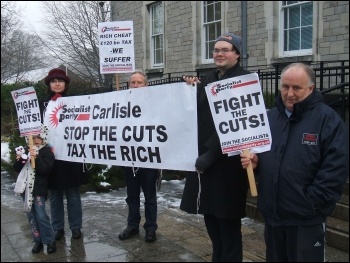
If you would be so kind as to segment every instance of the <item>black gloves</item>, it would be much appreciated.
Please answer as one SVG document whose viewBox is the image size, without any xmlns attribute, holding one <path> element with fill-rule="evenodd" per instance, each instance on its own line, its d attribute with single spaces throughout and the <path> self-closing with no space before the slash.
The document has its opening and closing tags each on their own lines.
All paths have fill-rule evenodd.
<svg viewBox="0 0 350 263">
<path fill-rule="evenodd" d="M 216 161 L 217 157 L 212 151 L 208 150 L 208 151 L 198 157 L 195 164 L 196 169 L 201 172 L 205 172 L 205 170 L 209 167 Z"/>
</svg>

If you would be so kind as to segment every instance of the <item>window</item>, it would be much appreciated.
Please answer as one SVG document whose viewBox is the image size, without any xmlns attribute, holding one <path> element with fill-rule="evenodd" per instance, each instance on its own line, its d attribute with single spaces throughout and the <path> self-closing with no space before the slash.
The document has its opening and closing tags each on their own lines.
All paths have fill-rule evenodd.
<svg viewBox="0 0 350 263">
<path fill-rule="evenodd" d="M 212 62 L 213 55 L 212 51 L 214 48 L 216 38 L 221 35 L 221 1 L 202 1 L 203 21 L 202 44 L 203 42 L 202 51 L 204 62 Z"/>
<path fill-rule="evenodd" d="M 158 2 L 150 6 L 150 20 L 151 26 L 150 24 L 151 32 L 151 51 L 150 58 L 151 56 L 152 67 L 163 67 L 163 26 L 164 22 L 163 17 L 163 13 L 162 2 Z"/>
<path fill-rule="evenodd" d="M 311 55 L 312 53 L 313 27 L 313 3 L 310 1 L 282 1 L 281 10 L 281 27 L 280 50 L 281 56 Z"/>
</svg>

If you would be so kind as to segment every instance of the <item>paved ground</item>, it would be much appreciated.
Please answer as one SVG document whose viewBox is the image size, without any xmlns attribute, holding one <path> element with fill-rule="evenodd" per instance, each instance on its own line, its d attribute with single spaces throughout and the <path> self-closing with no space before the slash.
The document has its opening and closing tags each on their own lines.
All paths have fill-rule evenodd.
<svg viewBox="0 0 350 263">
<path fill-rule="evenodd" d="M 207 262 L 211 260 L 211 244 L 206 232 L 202 216 L 189 215 L 178 208 L 178 202 L 181 195 L 183 184 L 163 183 L 158 198 L 159 207 L 157 239 L 156 243 L 144 243 L 144 233 L 142 227 L 139 235 L 125 241 L 118 240 L 118 233 L 125 228 L 127 212 L 127 208 L 124 200 L 126 195 L 125 189 L 106 194 L 96 194 L 88 193 L 82 195 L 83 209 L 83 237 L 78 240 L 71 239 L 71 234 L 66 221 L 65 238 L 57 243 L 57 252 L 53 254 L 46 254 L 46 245 L 44 251 L 38 254 L 32 254 L 31 249 L 33 245 L 26 216 L 21 210 L 22 204 L 21 199 L 13 194 L 13 179 L 2 171 L 1 176 L 1 262 L 35 262 L 39 261 L 70 262 Z M 260 262 L 265 261 L 264 253 L 265 247 L 263 240 L 263 223 L 249 218 L 244 218 L 243 225 L 244 262 Z M 349 254 L 335 249 L 327 248 L 326 253 L 327 262 L 349 262 Z"/>
</svg>

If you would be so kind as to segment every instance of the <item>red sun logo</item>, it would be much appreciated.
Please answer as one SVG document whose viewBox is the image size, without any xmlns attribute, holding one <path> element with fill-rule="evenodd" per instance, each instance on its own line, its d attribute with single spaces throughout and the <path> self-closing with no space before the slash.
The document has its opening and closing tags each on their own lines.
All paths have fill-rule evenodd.
<svg viewBox="0 0 350 263">
<path fill-rule="evenodd" d="M 55 127 L 59 126 L 58 125 L 59 120 L 58 116 L 58 112 L 62 109 L 64 104 L 62 103 L 56 107 L 55 108 L 50 115 L 50 124 Z"/>
<path fill-rule="evenodd" d="M 211 90 L 210 90 L 212 95 L 215 96 L 217 96 L 217 94 L 216 90 L 217 84 L 216 84 L 212 86 Z"/>
</svg>

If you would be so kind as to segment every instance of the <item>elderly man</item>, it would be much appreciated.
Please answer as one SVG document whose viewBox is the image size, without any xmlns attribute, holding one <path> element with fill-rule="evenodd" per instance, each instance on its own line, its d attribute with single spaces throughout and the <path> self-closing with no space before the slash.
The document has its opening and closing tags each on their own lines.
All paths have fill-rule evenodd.
<svg viewBox="0 0 350 263">
<path fill-rule="evenodd" d="M 323 262 L 325 257 L 325 227 L 326 217 L 330 215 L 340 197 L 349 173 L 349 146 L 347 129 L 344 122 L 334 110 L 322 102 L 322 96 L 315 88 L 315 78 L 314 71 L 309 66 L 302 63 L 294 63 L 287 66 L 282 72 L 281 76 L 280 95 L 275 99 L 276 107 L 268 111 L 268 115 L 272 138 L 271 150 L 257 155 L 253 154 L 248 157 L 241 155 L 242 167 L 246 168 L 251 161 L 258 177 L 258 208 L 263 214 L 265 222 L 266 262 Z"/>
</svg>

